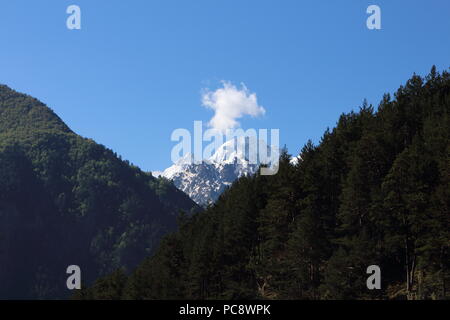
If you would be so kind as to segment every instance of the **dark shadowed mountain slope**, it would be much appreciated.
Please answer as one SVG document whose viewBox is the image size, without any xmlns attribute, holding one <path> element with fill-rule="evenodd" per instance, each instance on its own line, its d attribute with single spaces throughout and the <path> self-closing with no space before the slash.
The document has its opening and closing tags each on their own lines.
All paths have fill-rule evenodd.
<svg viewBox="0 0 450 320">
<path fill-rule="evenodd" d="M 15 92 L 6 86 L 0 86 L 0 298 L 49 298 L 64 297 L 70 294 L 66 287 L 66 268 L 70 265 L 81 266 L 83 284 L 120 267 L 130 269 L 147 256 L 151 255 L 162 236 L 176 229 L 176 220 L 180 211 L 190 213 L 198 207 L 183 193 L 166 180 L 156 179 L 118 157 L 114 152 L 91 140 L 80 137 L 71 131 L 54 112 L 37 100 L 29 96 Z"/>
</svg>

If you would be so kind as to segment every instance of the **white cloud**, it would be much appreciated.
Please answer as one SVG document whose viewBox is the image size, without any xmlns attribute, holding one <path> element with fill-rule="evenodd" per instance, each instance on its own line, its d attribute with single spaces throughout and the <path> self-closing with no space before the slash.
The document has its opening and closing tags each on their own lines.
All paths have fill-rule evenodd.
<svg viewBox="0 0 450 320">
<path fill-rule="evenodd" d="M 228 129 L 232 129 L 240 126 L 240 123 L 236 120 L 246 115 L 249 115 L 255 117 L 265 114 L 265 109 L 261 106 L 258 105 L 256 94 L 249 91 L 243 83 L 240 89 L 229 82 L 222 81 L 223 87 L 211 92 L 212 91 L 206 90 L 202 96 L 202 105 L 215 111 L 215 114 L 209 122 L 209 126 L 214 129 L 224 132 Z"/>
</svg>

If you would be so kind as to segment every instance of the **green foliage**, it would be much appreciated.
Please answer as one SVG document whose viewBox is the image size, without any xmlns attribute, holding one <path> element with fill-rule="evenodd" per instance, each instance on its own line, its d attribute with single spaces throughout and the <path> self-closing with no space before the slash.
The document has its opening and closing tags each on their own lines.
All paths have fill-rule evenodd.
<svg viewBox="0 0 450 320">
<path fill-rule="evenodd" d="M 396 92 L 394 101 L 386 94 L 376 110 L 365 101 L 358 113 L 342 114 L 334 130 L 327 130 L 318 146 L 308 142 L 300 153 L 301 159 L 297 165 L 290 164 L 286 150 L 282 154 L 279 173 L 273 176 L 242 177 L 211 206 L 205 211 L 183 220 L 181 230 L 165 240 L 155 255 L 137 268 L 128 279 L 125 292 L 121 298 L 149 299 L 187 298 L 192 299 L 230 299 L 247 298 L 284 299 L 449 299 L 450 225 L 450 144 L 450 76 L 448 72 L 438 73 L 434 69 L 425 79 L 414 76 Z M 369 291 L 366 286 L 367 266 L 380 265 L 382 272 L 382 290 Z"/>
<path fill-rule="evenodd" d="M 162 236 L 176 229 L 176 219 L 181 210 L 189 214 L 197 207 L 186 195 L 174 187 L 170 182 L 157 179 L 122 160 L 110 150 L 90 140 L 76 135 L 48 108 L 36 99 L 16 92 L 5 86 L 0 87 L 0 298 L 60 298 L 72 294 L 65 287 L 66 267 L 75 263 L 81 267 L 84 284 L 91 284 L 93 280 L 110 273 L 119 268 L 129 271 L 145 258 L 153 253 Z M 95 298 L 108 298 L 109 292 Z"/>
</svg>

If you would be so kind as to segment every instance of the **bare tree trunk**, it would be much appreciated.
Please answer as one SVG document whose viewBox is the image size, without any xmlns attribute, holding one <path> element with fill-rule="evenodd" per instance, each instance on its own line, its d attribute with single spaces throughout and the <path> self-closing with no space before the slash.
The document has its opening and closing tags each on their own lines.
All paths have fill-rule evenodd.
<svg viewBox="0 0 450 320">
<path fill-rule="evenodd" d="M 413 297 L 414 299 L 413 294 L 414 278 L 415 274 L 416 264 L 416 256 L 417 255 L 410 252 L 414 250 L 410 245 L 408 239 L 408 235 L 405 239 L 405 253 L 406 275 L 406 283 L 407 299 L 412 301 Z"/>
<path fill-rule="evenodd" d="M 440 257 L 440 268 L 442 280 L 442 299 L 445 299 L 446 295 L 446 271 L 444 267 L 444 246 L 441 246 Z"/>
<path fill-rule="evenodd" d="M 410 295 L 410 289 L 411 291 L 410 284 L 410 275 L 409 264 L 409 260 L 408 241 L 406 237 L 404 241 L 405 243 L 405 256 L 406 274 L 406 285 L 407 297 L 409 301 Z"/>
<path fill-rule="evenodd" d="M 409 286 L 412 292 L 414 285 L 414 281 L 416 265 L 416 257 L 415 253 L 412 259 L 410 275 L 409 277 L 410 281 L 410 286 Z M 411 292 L 411 299 L 414 299 L 414 297 Z"/>
</svg>

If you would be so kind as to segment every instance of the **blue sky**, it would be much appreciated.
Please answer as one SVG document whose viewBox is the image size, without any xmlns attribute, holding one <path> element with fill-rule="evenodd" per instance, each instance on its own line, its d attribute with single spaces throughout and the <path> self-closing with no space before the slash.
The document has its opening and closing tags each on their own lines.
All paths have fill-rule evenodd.
<svg viewBox="0 0 450 320">
<path fill-rule="evenodd" d="M 193 130 L 193 120 L 210 121 L 213 111 L 202 106 L 202 90 L 220 88 L 222 79 L 237 85 L 244 82 L 249 91 L 257 95 L 258 103 L 267 111 L 258 118 L 245 117 L 239 120 L 243 128 L 279 128 L 281 144 L 286 144 L 291 153 L 297 153 L 308 139 L 318 142 L 325 129 L 334 126 L 340 114 L 358 108 L 364 98 L 377 106 L 384 92 L 392 92 L 415 72 L 424 76 L 434 63 L 441 71 L 450 67 L 450 0 L 384 1 L 344 0 L 340 1 L 236 0 L 221 1 L 213 0 L 109 1 L 103 0 L 45 0 L 35 1 L 16 0 L 0 2 L 0 82 L 20 91 L 35 96 L 52 108 L 74 131 L 105 145 L 145 170 L 161 170 L 171 165 L 170 152 L 175 143 L 170 141 L 171 132 L 178 127 Z M 373 3 L 381 7 L 382 30 L 368 30 L 366 26 L 366 8 Z M 66 8 L 73 3 L 81 7 L 81 30 L 67 30 L 66 25 Z"/>
</svg>

